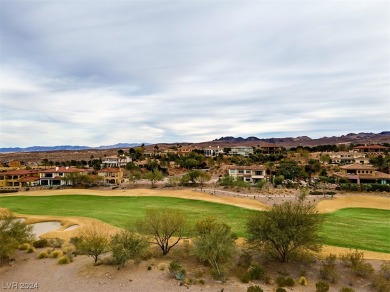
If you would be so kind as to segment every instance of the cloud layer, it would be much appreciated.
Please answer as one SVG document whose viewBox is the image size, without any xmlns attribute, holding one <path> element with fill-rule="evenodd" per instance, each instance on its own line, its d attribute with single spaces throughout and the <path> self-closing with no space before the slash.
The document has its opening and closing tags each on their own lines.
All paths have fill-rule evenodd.
<svg viewBox="0 0 390 292">
<path fill-rule="evenodd" d="M 0 147 L 71 144 L 96 146 L 121 142 L 152 142 L 204 141 L 227 135 L 265 137 L 307 135 L 314 137 L 360 131 L 381 131 L 390 129 L 389 65 L 390 61 L 389 2 L 385 1 L 276 1 L 184 1 L 15 1 L 0 1 Z"/>
</svg>

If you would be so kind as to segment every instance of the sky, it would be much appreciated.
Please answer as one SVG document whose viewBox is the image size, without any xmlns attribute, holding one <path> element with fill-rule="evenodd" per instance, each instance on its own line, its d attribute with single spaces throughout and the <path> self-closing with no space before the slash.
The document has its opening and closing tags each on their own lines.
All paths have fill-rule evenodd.
<svg viewBox="0 0 390 292">
<path fill-rule="evenodd" d="M 40 1 L 0 0 L 0 147 L 24 147 L 38 145 L 82 145 L 93 146 L 139 142 L 156 143 L 209 141 L 224 136 L 256 136 L 260 138 L 309 136 L 315 138 L 361 132 L 378 132 L 390 130 L 390 1 L 289 1 L 228 1 L 218 0 L 188 1 L 62 0 Z"/>
</svg>

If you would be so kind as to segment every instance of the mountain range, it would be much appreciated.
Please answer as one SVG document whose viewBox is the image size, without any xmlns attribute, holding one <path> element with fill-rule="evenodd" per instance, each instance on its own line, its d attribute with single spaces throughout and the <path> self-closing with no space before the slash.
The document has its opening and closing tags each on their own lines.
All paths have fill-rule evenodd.
<svg viewBox="0 0 390 292">
<path fill-rule="evenodd" d="M 31 152 L 52 151 L 58 151 L 69 150 L 73 151 L 78 150 L 84 150 L 93 149 L 97 150 L 122 148 L 126 148 L 135 147 L 143 145 L 150 145 L 147 143 L 116 143 L 118 144 L 101 146 L 96 147 L 84 146 L 60 145 L 62 146 L 34 146 L 23 148 L 18 147 L 0 148 L 0 153 L 11 152 Z"/>
</svg>

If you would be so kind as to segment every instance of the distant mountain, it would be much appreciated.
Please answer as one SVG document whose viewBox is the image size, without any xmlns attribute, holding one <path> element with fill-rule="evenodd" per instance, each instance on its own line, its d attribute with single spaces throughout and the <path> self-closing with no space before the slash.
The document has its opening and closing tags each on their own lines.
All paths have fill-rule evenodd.
<svg viewBox="0 0 390 292">
<path fill-rule="evenodd" d="M 68 151 L 66 150 L 73 151 L 81 150 L 94 149 L 107 149 L 124 148 L 128 148 L 132 147 L 141 146 L 142 144 L 147 145 L 151 145 L 148 143 L 118 143 L 114 145 L 109 145 L 96 147 L 84 146 L 73 146 L 69 145 L 53 146 L 34 146 L 23 148 L 18 147 L 0 148 L 0 153 L 13 152 L 31 152 L 52 151 Z"/>
<path fill-rule="evenodd" d="M 370 144 L 377 143 L 390 143 L 390 131 L 383 131 L 379 133 L 350 133 L 346 135 L 339 136 L 325 137 L 314 139 L 307 136 L 292 137 L 278 138 L 260 138 L 251 136 L 247 138 L 238 137 L 236 138 L 231 136 L 223 137 L 213 140 L 213 142 L 218 143 L 227 143 L 232 144 L 237 143 L 241 143 L 249 146 L 250 145 L 256 142 L 257 143 L 262 142 L 279 144 L 279 145 L 287 147 L 296 146 L 314 146 L 330 144 L 349 143 L 366 143 Z"/>
</svg>

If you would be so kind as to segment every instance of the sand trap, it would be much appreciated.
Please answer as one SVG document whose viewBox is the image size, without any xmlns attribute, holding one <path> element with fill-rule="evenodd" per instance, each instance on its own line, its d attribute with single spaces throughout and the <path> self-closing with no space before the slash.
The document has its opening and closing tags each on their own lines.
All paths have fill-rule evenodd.
<svg viewBox="0 0 390 292">
<path fill-rule="evenodd" d="M 33 227 L 33 232 L 37 239 L 41 235 L 58 229 L 61 227 L 61 223 L 57 221 L 51 221 L 47 222 L 43 222 L 31 224 Z"/>
<path fill-rule="evenodd" d="M 359 195 L 346 195 L 344 196 L 337 196 L 330 200 L 324 200 L 318 203 L 316 207 L 320 213 L 327 213 L 336 211 L 343 208 L 370 208 L 390 210 L 390 197 L 379 196 Z"/>
<path fill-rule="evenodd" d="M 73 225 L 72 225 L 68 227 L 65 229 L 64 230 L 64 231 L 68 231 L 73 230 L 79 227 L 79 225 L 75 224 Z"/>
</svg>

